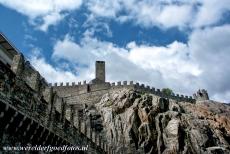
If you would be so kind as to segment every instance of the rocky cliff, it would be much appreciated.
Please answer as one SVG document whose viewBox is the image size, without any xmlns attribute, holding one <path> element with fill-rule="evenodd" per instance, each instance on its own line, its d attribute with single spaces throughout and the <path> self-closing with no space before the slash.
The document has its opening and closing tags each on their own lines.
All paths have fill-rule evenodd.
<svg viewBox="0 0 230 154">
<path fill-rule="evenodd" d="M 101 116 L 103 128 L 102 133 L 107 140 L 116 149 L 117 153 L 141 153 L 176 154 L 181 153 L 185 154 L 190 153 L 195 154 L 216 153 L 225 154 L 230 153 L 230 106 L 226 104 L 209 101 L 205 101 L 194 104 L 186 102 L 178 102 L 174 100 L 170 100 L 153 95 L 128 89 L 122 89 L 109 92 L 103 96 L 100 102 L 95 105 L 97 112 L 99 112 Z"/>
</svg>

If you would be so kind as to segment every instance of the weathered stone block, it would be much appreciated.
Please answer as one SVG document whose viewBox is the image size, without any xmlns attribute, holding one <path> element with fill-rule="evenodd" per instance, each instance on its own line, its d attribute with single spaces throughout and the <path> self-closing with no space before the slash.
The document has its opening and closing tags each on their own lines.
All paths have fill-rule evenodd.
<svg viewBox="0 0 230 154">
<path fill-rule="evenodd" d="M 117 85 L 120 86 L 121 86 L 121 81 L 117 82 Z"/>
<path fill-rule="evenodd" d="M 101 80 L 99 81 L 105 82 L 105 62 L 103 61 L 96 61 L 95 66 L 96 64 L 95 68 L 96 66 L 96 79 Z"/>
<path fill-rule="evenodd" d="M 14 56 L 13 61 L 11 66 L 11 70 L 17 75 L 20 75 L 22 72 L 24 68 L 24 58 L 22 54 L 18 54 Z"/>
<path fill-rule="evenodd" d="M 130 85 L 133 85 L 133 81 L 130 81 Z"/>
</svg>

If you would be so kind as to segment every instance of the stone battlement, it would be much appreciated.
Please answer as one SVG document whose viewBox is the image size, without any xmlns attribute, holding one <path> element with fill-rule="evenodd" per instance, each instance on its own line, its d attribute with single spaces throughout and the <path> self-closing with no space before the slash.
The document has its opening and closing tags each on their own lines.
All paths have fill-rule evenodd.
<svg viewBox="0 0 230 154">
<path fill-rule="evenodd" d="M 68 96 L 64 94 L 66 93 L 69 97 L 70 92 L 73 96 L 76 95 L 86 93 L 91 93 L 96 91 L 107 90 L 115 89 L 120 88 L 125 88 L 132 89 L 153 94 L 158 96 L 176 100 L 180 101 L 184 101 L 193 102 L 195 101 L 192 96 L 188 96 L 179 94 L 173 94 L 169 96 L 167 96 L 159 89 L 155 89 L 157 88 L 153 87 L 143 84 L 141 84 L 137 82 L 136 83 L 132 81 L 121 81 L 109 83 L 109 82 L 104 83 L 100 83 L 96 84 L 88 83 L 85 81 L 81 82 L 77 82 L 77 84 L 74 82 L 73 81 L 71 85 L 69 82 L 63 83 L 59 83 L 49 84 L 62 96 L 66 97 Z"/>
<path fill-rule="evenodd" d="M 200 89 L 196 92 L 198 93 L 193 94 L 194 98 L 198 101 L 210 100 L 209 99 L 209 98 L 207 90 L 203 89 L 200 90 Z"/>
<path fill-rule="evenodd" d="M 56 83 L 58 82 L 54 83 L 50 83 L 49 86 L 54 87 L 69 87 L 76 86 L 85 85 L 88 83 L 85 81 L 81 82 L 68 82 L 62 83 L 64 82 Z"/>
<path fill-rule="evenodd" d="M 40 95 L 42 95 L 42 91 L 48 86 L 48 83 L 46 81 L 40 74 L 29 62 L 30 61 L 26 61 L 23 55 L 19 53 L 15 55 L 12 62 L 11 69 L 16 75 L 17 76 L 24 80 L 28 85 Z"/>
<path fill-rule="evenodd" d="M 173 94 L 169 96 L 165 95 L 160 89 L 156 89 L 155 87 L 148 86 L 150 85 L 141 84 L 137 82 L 135 83 L 132 81 L 126 82 L 128 81 L 124 81 L 122 82 L 121 81 L 114 83 L 116 82 L 111 83 L 111 88 L 115 89 L 116 88 L 133 88 L 134 90 L 138 90 L 138 91 L 150 93 L 161 97 L 165 97 L 171 99 L 177 100 L 179 101 L 183 101 L 194 102 L 195 100 L 192 96 L 188 96 L 179 94 Z"/>
</svg>

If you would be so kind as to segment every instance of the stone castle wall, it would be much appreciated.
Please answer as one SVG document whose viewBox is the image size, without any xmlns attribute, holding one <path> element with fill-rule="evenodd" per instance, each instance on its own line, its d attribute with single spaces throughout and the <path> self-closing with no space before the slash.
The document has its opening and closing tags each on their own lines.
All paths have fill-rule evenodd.
<svg viewBox="0 0 230 154">
<path fill-rule="evenodd" d="M 48 84 L 46 81 L 39 73 L 36 69 L 32 67 L 28 61 L 25 61 L 24 57 L 22 54 L 18 54 L 14 56 L 13 61 L 11 65 L 11 70 L 19 77 L 25 81 L 27 85 L 28 85 L 34 90 L 39 94 L 37 95 L 41 95 L 41 96 L 47 92 L 48 91 L 44 90 L 48 88 Z"/>
<path fill-rule="evenodd" d="M 150 88 L 150 86 L 145 86 L 144 84 L 134 83 L 133 81 L 127 82 L 128 81 L 124 81 L 122 82 L 120 81 L 116 83 L 107 83 L 89 84 L 85 82 L 82 85 L 79 81 L 77 86 L 74 84 L 70 85 L 69 83 L 63 84 L 63 83 L 51 85 L 57 93 L 60 96 L 65 98 L 68 104 L 75 104 L 80 106 L 86 104 L 94 104 L 100 101 L 100 100 L 103 95 L 111 90 L 115 90 L 117 89 L 124 88 L 136 90 L 138 91 L 150 93 L 158 96 L 176 100 L 181 101 L 185 101 L 192 102 L 196 101 L 191 97 L 193 96 L 187 96 L 176 94 L 172 94 L 174 95 L 167 96 L 159 89 L 155 89 L 154 87 Z"/>
<path fill-rule="evenodd" d="M 96 133 L 87 126 L 85 122 L 79 118 L 77 114 L 73 113 L 77 111 L 75 109 L 67 105 L 64 99 L 56 94 L 52 87 L 46 87 L 44 91 L 44 95 L 40 96 L 27 83 L 25 79 L 25 81 L 21 78 L 23 74 L 22 73 L 20 77 L 15 74 L 0 61 L 0 68 L 1 76 L 3 77 L 0 83 L 1 87 L 0 92 L 0 104 L 1 108 L 0 110 L 1 114 L 0 121 L 3 126 L 4 130 L 4 136 L 10 136 L 13 140 L 13 141 L 0 137 L 0 145 L 5 144 L 9 142 L 14 145 L 16 140 L 17 144 L 26 144 L 28 143 L 44 145 L 89 145 L 88 151 L 94 153 L 113 153 L 112 149 L 105 141 L 101 140 L 101 137 L 97 135 L 95 136 Z M 21 133 L 11 134 L 19 131 L 18 130 L 22 131 L 23 136 L 21 136 Z M 60 138 L 57 144 L 55 139 L 54 138 Z M 0 133 L 3 133 L 1 129 Z"/>
</svg>

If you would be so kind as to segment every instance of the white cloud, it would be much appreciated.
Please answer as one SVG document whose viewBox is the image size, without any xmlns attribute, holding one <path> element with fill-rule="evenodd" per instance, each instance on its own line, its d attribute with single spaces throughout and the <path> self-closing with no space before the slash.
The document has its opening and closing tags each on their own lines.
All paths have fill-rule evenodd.
<svg viewBox="0 0 230 154">
<path fill-rule="evenodd" d="M 50 14 L 43 17 L 43 19 L 44 23 L 38 27 L 39 29 L 43 31 L 47 31 L 48 27 L 52 25 L 55 25 L 65 17 L 65 16 L 64 14 L 60 14 L 55 12 L 55 13 Z"/>
<path fill-rule="evenodd" d="M 23 2 L 16 0 L 0 0 L 0 4 L 15 10 L 20 13 L 28 16 L 31 21 L 35 23 L 38 28 L 44 31 L 48 29 L 49 25 L 55 25 L 65 17 L 65 12 L 72 11 L 78 9 L 81 5 L 86 7 L 89 10 L 90 14 L 86 13 L 91 20 L 97 18 L 108 18 L 120 22 L 132 21 L 135 24 L 146 27 L 150 27 L 157 26 L 160 28 L 166 28 L 177 27 L 182 28 L 186 27 L 193 28 L 205 27 L 207 26 L 214 25 L 223 19 L 223 14 L 230 10 L 230 0 L 222 0 L 221 2 L 217 0 L 201 0 L 203 1 L 195 0 L 188 1 L 180 0 L 162 0 L 154 1 L 144 0 L 140 1 L 134 0 L 89 0 L 84 1 L 80 0 L 24 0 Z M 42 23 L 36 23 L 37 19 L 41 19 Z"/>
<path fill-rule="evenodd" d="M 46 31 L 49 26 L 49 25 L 53 25 L 58 23 L 64 16 L 63 12 L 68 11 L 74 10 L 80 7 L 82 3 L 82 0 L 64 0 L 66 1 L 60 0 L 26 0 L 22 1 L 14 0 L 0 0 L 0 4 L 1 4 L 7 7 L 15 10 L 20 13 L 25 15 L 28 16 L 31 21 L 36 23 L 36 26 L 42 30 Z M 38 25 L 37 26 L 36 20 L 38 19 L 42 19 L 42 23 Z"/>
<path fill-rule="evenodd" d="M 142 45 L 138 46 L 136 45 L 132 45 L 130 49 L 130 53 L 128 59 L 133 62 L 137 64 L 141 64 L 141 67 L 146 68 L 153 68 L 159 70 L 164 74 L 168 73 L 170 77 L 170 75 L 174 74 L 174 72 L 181 73 L 188 73 L 195 76 L 198 76 L 201 72 L 196 64 L 193 64 L 193 62 L 189 56 L 186 55 L 190 52 L 186 44 L 184 44 L 176 41 L 165 47 L 163 46 L 158 47 L 156 46 L 150 46 Z M 128 46 L 130 47 L 129 43 Z"/>
<path fill-rule="evenodd" d="M 230 25 L 225 25 L 221 26 L 212 28 L 207 28 L 203 30 L 198 30 L 194 31 L 190 38 L 189 45 L 192 52 L 192 55 L 191 55 L 196 63 L 199 63 L 200 67 L 203 71 L 199 76 L 200 84 L 203 88 L 204 87 L 213 91 L 213 93 L 215 92 L 219 92 L 219 94 L 228 92 L 229 90 L 230 84 L 229 80 L 230 76 L 230 67 L 228 67 L 230 64 L 230 60 L 229 62 L 230 56 L 230 40 L 229 42 L 230 34 Z"/>
<path fill-rule="evenodd" d="M 85 63 L 85 59 L 89 59 L 87 58 L 89 53 L 85 52 L 81 52 L 81 47 L 77 44 L 75 44 L 72 40 L 71 42 L 71 38 L 67 35 L 63 41 L 58 40 L 55 46 L 54 45 L 54 50 L 53 57 L 68 59 L 68 60 L 72 61 L 76 60 L 77 57 L 80 64 L 81 63 Z M 66 52 L 63 52 L 64 51 Z"/>
<path fill-rule="evenodd" d="M 215 100 L 217 100 L 221 102 L 230 103 L 230 91 L 225 91 L 227 92 L 214 94 L 214 96 L 212 98 Z"/>
<path fill-rule="evenodd" d="M 121 9 L 121 1 L 119 0 L 108 1 L 102 0 L 103 1 L 95 0 L 97 1 L 91 0 L 90 0 L 86 2 L 87 7 L 92 11 L 92 13 L 98 16 L 107 17 L 116 17 L 117 11 L 118 13 Z"/>
<path fill-rule="evenodd" d="M 222 0 L 221 2 L 218 0 L 204 0 L 200 3 L 202 3 L 202 5 L 198 10 L 196 17 L 196 20 L 192 23 L 195 27 L 199 27 L 204 26 L 211 25 L 216 23 L 223 18 L 222 16 L 225 12 L 230 11 L 230 1 L 228 0 Z"/>
<path fill-rule="evenodd" d="M 189 5 L 184 5 L 180 6 L 174 5 L 172 6 L 168 6 L 164 7 L 164 8 L 160 14 L 160 15 L 156 17 L 157 22 L 158 22 L 163 25 L 167 28 L 168 27 L 172 27 L 176 26 L 180 27 L 184 27 L 189 23 L 191 22 L 192 11 L 192 7 Z"/>
<path fill-rule="evenodd" d="M 164 1 L 150 1 L 146 0 L 142 1 L 129 0 L 125 1 L 120 0 L 108 1 L 104 0 L 100 1 L 89 0 L 88 4 L 88 8 L 92 13 L 95 17 L 100 17 L 113 18 L 121 22 L 124 22 L 128 20 L 133 20 L 135 23 L 140 25 L 149 27 L 150 26 L 154 26 L 154 25 L 166 27 L 166 28 L 176 26 L 184 26 L 188 22 L 190 18 L 188 18 L 192 13 L 192 11 L 191 6 L 186 3 L 183 3 L 183 5 L 179 5 Z"/>
<path fill-rule="evenodd" d="M 40 58 L 35 56 L 31 59 L 30 58 L 31 63 L 40 73 L 49 83 L 57 82 L 61 83 L 60 82 L 70 81 L 69 82 L 79 81 L 79 78 L 74 74 L 70 72 L 63 70 L 62 70 L 59 68 L 55 68 L 51 65 L 46 62 L 44 58 Z"/>
<path fill-rule="evenodd" d="M 95 18 L 100 17 L 111 18 L 120 22 L 132 21 L 136 24 L 147 27 L 157 26 L 160 28 L 164 28 L 177 27 L 181 28 L 188 27 L 194 28 L 195 27 L 209 26 L 214 24 L 220 21 L 223 17 L 224 13 L 230 10 L 230 0 L 222 0 L 221 2 L 217 0 L 205 0 L 201 1 L 197 0 L 188 1 L 180 0 L 164 0 L 154 1 L 144 0 L 140 1 L 132 0 L 116 0 L 112 1 L 102 0 L 98 1 L 90 0 L 86 2 L 89 9 Z"/>
</svg>

